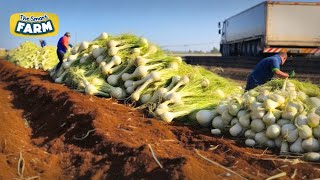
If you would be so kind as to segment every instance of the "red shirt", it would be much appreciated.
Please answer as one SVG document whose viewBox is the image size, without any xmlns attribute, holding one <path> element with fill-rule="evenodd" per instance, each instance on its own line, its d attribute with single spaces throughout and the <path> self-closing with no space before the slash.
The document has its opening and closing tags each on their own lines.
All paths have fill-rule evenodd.
<svg viewBox="0 0 320 180">
<path fill-rule="evenodd" d="M 68 36 L 64 36 L 60 38 L 57 45 L 57 49 L 60 51 L 66 52 L 68 48 L 69 42 L 69 38 Z"/>
</svg>

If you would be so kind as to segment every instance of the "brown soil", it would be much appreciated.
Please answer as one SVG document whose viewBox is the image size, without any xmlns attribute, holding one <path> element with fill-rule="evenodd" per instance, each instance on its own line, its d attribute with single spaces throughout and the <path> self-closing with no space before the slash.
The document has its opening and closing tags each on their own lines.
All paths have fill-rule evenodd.
<svg viewBox="0 0 320 180">
<path fill-rule="evenodd" d="M 286 172 L 285 180 L 291 177 L 298 179 L 312 179 L 320 176 L 320 165 L 289 160 L 271 155 L 275 153 L 268 150 L 248 148 L 243 146 L 243 139 L 236 140 L 226 136 L 216 137 L 211 135 L 209 129 L 204 129 L 197 126 L 187 126 L 181 123 L 167 124 L 153 118 L 148 118 L 141 112 L 125 104 L 121 104 L 114 100 L 85 95 L 74 91 L 65 86 L 53 83 L 47 73 L 39 70 L 21 68 L 7 62 L 0 60 L 0 162 L 0 179 L 27 178 L 33 177 L 44 179 L 142 179 L 237 179 L 262 179 L 282 172 Z M 159 161 L 160 166 L 155 160 L 151 152 L 151 148 Z M 237 173 L 230 172 L 220 166 L 223 166 Z M 206 157 L 209 161 L 200 156 Z"/>
</svg>

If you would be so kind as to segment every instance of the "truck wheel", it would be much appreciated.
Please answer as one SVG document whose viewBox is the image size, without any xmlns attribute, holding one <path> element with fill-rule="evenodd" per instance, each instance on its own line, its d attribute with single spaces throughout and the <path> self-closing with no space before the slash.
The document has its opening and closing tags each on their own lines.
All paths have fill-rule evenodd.
<svg viewBox="0 0 320 180">
<path fill-rule="evenodd" d="M 227 46 L 229 45 L 222 45 L 221 47 L 222 49 L 221 53 L 222 51 L 222 56 L 229 56 L 228 53 L 228 47 Z"/>
<path fill-rule="evenodd" d="M 223 44 L 221 47 L 221 52 L 222 56 L 225 56 L 225 46 Z"/>
<path fill-rule="evenodd" d="M 247 46 L 246 51 L 246 56 L 251 56 L 251 44 L 253 43 L 248 42 L 247 43 L 246 48 Z"/>
<path fill-rule="evenodd" d="M 256 41 L 252 44 L 254 44 L 253 47 L 253 56 L 259 56 L 260 54 L 260 42 L 258 41 Z"/>
<path fill-rule="evenodd" d="M 255 41 L 253 42 L 252 43 L 252 54 L 253 56 L 257 56 L 257 42 Z"/>
<path fill-rule="evenodd" d="M 249 41 L 249 49 L 248 56 L 255 56 L 256 50 L 255 51 L 256 47 L 256 42 L 255 41 L 251 41 L 250 43 Z"/>
<path fill-rule="evenodd" d="M 246 45 L 247 44 L 243 43 L 241 49 L 241 54 L 240 52 L 241 56 L 246 56 Z"/>
<path fill-rule="evenodd" d="M 230 45 L 223 46 L 225 47 L 225 56 L 230 56 Z"/>
</svg>

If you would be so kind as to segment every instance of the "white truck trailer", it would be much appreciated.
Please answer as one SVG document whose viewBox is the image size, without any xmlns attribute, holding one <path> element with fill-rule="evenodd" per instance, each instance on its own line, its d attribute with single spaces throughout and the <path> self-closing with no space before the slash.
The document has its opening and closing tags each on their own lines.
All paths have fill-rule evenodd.
<svg viewBox="0 0 320 180">
<path fill-rule="evenodd" d="M 320 2 L 284 2 L 266 1 L 250 8 L 223 21 L 221 30 L 221 25 L 219 22 L 219 34 L 221 34 L 220 51 L 223 56 L 233 56 L 237 55 L 248 56 L 255 56 L 260 55 L 263 53 L 276 53 L 282 51 L 292 54 L 320 54 Z"/>
</svg>

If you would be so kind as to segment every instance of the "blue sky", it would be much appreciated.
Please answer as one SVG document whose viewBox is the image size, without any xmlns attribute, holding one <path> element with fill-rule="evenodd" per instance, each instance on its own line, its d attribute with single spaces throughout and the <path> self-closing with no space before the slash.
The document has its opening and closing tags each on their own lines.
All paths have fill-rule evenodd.
<svg viewBox="0 0 320 180">
<path fill-rule="evenodd" d="M 3 1 L 0 8 L 1 12 L 0 19 L 0 47 L 8 49 L 16 47 L 21 43 L 27 40 L 38 43 L 39 38 L 31 38 L 16 37 L 10 34 L 9 29 L 9 19 L 11 14 L 19 12 L 50 12 L 58 15 L 60 22 L 59 32 L 57 36 L 49 37 L 44 38 L 49 45 L 56 45 L 57 40 L 67 31 L 72 33 L 71 43 L 75 44 L 85 40 L 90 41 L 104 31 L 112 35 L 124 33 L 133 33 L 137 35 L 142 36 L 166 49 L 177 50 L 200 50 L 207 51 L 211 50 L 213 46 L 219 47 L 220 37 L 218 33 L 217 23 L 263 1 L 264 0 L 76 0 L 66 0 L 60 1 L 46 0 L 36 1 L 28 0 L 24 1 L 18 0 Z M 315 2 L 320 0 L 299 0 L 304 1 Z"/>
</svg>

